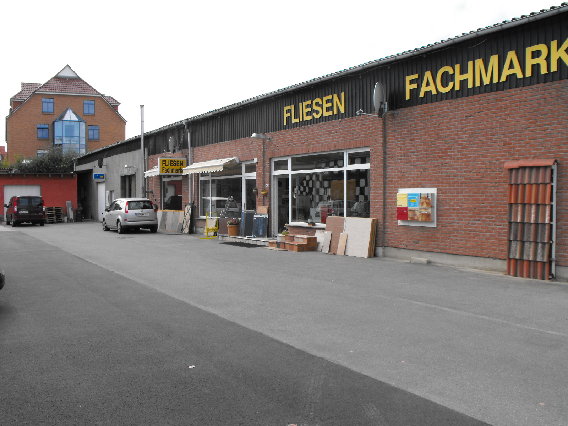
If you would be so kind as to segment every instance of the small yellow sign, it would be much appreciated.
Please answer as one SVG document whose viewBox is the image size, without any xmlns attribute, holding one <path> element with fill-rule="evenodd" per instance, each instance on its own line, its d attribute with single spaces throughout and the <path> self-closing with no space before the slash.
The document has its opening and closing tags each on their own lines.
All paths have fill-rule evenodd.
<svg viewBox="0 0 568 426">
<path fill-rule="evenodd" d="M 180 176 L 183 172 L 183 168 L 187 167 L 187 160 L 184 158 L 159 158 L 159 171 L 160 175 L 174 175 L 179 174 Z"/>
<path fill-rule="evenodd" d="M 397 207 L 408 207 L 408 194 L 406 193 L 397 193 Z"/>
</svg>

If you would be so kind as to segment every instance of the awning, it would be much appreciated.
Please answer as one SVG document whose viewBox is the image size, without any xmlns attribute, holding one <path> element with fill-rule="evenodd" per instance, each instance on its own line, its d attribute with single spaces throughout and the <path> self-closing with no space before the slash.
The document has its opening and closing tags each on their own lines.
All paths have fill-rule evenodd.
<svg viewBox="0 0 568 426">
<path fill-rule="evenodd" d="M 155 166 L 149 170 L 144 172 L 144 177 L 146 178 L 156 176 L 160 175 L 159 174 L 159 170 L 158 166 Z"/>
<path fill-rule="evenodd" d="M 219 159 L 202 162 L 194 163 L 188 166 L 183 169 L 183 174 L 186 175 L 197 173 L 206 173 L 222 171 L 225 166 L 239 163 L 238 157 L 231 157 L 229 158 Z"/>
</svg>

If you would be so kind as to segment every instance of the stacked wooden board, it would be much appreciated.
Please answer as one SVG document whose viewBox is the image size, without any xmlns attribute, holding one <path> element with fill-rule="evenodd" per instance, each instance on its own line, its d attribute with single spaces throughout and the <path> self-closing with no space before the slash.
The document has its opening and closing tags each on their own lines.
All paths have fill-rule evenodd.
<svg viewBox="0 0 568 426">
<path fill-rule="evenodd" d="M 374 256 L 376 235 L 378 221 L 374 218 L 368 218 L 331 216 L 327 218 L 326 229 L 322 245 L 322 252 L 339 255 L 343 255 L 366 258 Z"/>
</svg>

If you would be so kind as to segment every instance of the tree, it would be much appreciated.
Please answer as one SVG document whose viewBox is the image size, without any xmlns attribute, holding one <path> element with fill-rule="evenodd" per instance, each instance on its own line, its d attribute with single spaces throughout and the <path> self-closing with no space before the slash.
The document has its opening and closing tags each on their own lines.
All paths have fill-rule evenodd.
<svg viewBox="0 0 568 426">
<path fill-rule="evenodd" d="M 64 153 L 60 147 L 50 149 L 46 154 L 30 160 L 20 160 L 14 167 L 15 170 L 20 173 L 71 173 L 74 169 L 74 161 L 77 156 L 75 153 Z"/>
</svg>

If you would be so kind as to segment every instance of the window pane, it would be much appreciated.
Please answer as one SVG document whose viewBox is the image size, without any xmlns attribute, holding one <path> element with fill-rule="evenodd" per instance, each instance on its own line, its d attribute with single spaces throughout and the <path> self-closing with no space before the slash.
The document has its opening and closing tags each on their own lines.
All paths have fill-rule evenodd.
<svg viewBox="0 0 568 426">
<path fill-rule="evenodd" d="M 365 217 L 366 218 L 370 217 L 370 182 L 369 178 L 370 174 L 370 170 L 349 170 L 347 173 L 347 184 L 348 188 L 347 195 L 347 204 L 348 208 L 346 212 L 347 216 Z"/>
<path fill-rule="evenodd" d="M 292 170 L 295 171 L 300 170 L 321 169 L 343 167 L 344 159 L 344 152 L 339 152 L 337 153 L 330 153 L 311 155 L 292 158 Z"/>
<path fill-rule="evenodd" d="M 274 169 L 275 171 L 280 170 L 288 170 L 288 160 L 277 160 L 275 161 L 274 162 Z"/>
<path fill-rule="evenodd" d="M 200 180 L 200 216 L 205 216 L 210 210 L 209 188 L 210 184 L 209 180 Z"/>
<path fill-rule="evenodd" d="M 292 175 L 292 222 L 305 222 L 326 223 L 327 216 L 332 214 L 339 215 L 343 215 L 343 172 L 328 172 Z"/>
<path fill-rule="evenodd" d="M 95 112 L 95 105 L 94 101 L 90 100 L 86 101 L 84 101 L 84 114 L 89 115 L 93 115 Z"/>
<path fill-rule="evenodd" d="M 54 100 L 51 98 L 43 98 L 42 101 L 42 112 L 45 113 L 53 113 L 54 111 Z"/>
<path fill-rule="evenodd" d="M 369 164 L 370 162 L 370 151 L 366 151 L 362 152 L 357 152 L 349 153 L 348 156 L 348 163 L 349 165 L 360 164 Z"/>
<path fill-rule="evenodd" d="M 256 172 L 256 168 L 257 164 L 255 163 L 249 163 L 245 164 L 245 173 L 254 173 Z"/>
<path fill-rule="evenodd" d="M 256 179 L 246 179 L 246 187 L 245 191 L 246 195 L 246 209 L 249 210 L 255 210 L 256 212 L 256 200 L 257 200 L 255 192 L 253 192 L 253 190 L 256 186 Z"/>
</svg>

